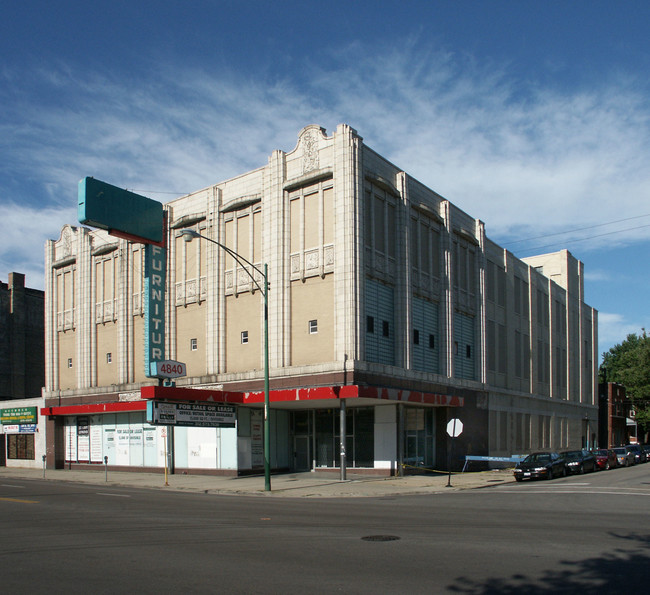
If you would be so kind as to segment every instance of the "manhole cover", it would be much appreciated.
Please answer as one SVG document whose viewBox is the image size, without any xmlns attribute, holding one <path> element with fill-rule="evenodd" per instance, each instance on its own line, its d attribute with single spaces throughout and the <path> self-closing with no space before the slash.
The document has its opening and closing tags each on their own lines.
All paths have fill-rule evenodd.
<svg viewBox="0 0 650 595">
<path fill-rule="evenodd" d="M 366 536 L 361 538 L 362 540 L 369 541 L 382 541 L 380 542 L 398 540 L 401 538 L 400 537 L 392 535 L 372 535 L 370 536 Z"/>
</svg>

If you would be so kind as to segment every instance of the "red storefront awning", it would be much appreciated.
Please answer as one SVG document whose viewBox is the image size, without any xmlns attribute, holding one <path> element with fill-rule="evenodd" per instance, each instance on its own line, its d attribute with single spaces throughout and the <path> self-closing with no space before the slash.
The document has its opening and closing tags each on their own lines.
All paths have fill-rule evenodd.
<svg viewBox="0 0 650 595">
<path fill-rule="evenodd" d="M 46 416 L 69 415 L 79 415 L 137 411 L 145 411 L 147 401 L 152 400 L 216 402 L 243 405 L 262 405 L 264 401 L 264 392 L 241 392 L 181 387 L 148 386 L 140 388 L 142 400 L 41 408 L 41 414 Z M 344 399 L 364 399 L 388 401 L 444 407 L 464 407 L 464 398 L 451 395 L 375 387 L 367 387 L 355 385 L 272 390 L 269 394 L 271 404 L 288 404 L 292 402 L 325 401 Z"/>
</svg>

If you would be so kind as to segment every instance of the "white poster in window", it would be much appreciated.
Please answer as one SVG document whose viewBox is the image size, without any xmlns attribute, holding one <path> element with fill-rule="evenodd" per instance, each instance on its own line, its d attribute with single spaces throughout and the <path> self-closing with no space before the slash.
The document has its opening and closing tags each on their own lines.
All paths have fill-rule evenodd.
<svg viewBox="0 0 650 595">
<path fill-rule="evenodd" d="M 76 418 L 66 418 L 65 433 L 65 457 L 66 461 L 77 462 L 77 433 Z"/>
<path fill-rule="evenodd" d="M 103 451 L 102 428 L 102 420 L 101 416 L 92 416 L 90 422 L 90 457 L 92 463 L 103 463 Z"/>
<path fill-rule="evenodd" d="M 78 462 L 89 462 L 90 458 L 90 441 L 89 416 L 77 416 L 77 458 Z"/>
<path fill-rule="evenodd" d="M 129 450 L 130 430 L 128 425 L 124 424 L 119 424 L 116 428 L 116 459 L 115 463 L 118 465 L 128 466 L 130 461 L 129 454 Z"/>
</svg>

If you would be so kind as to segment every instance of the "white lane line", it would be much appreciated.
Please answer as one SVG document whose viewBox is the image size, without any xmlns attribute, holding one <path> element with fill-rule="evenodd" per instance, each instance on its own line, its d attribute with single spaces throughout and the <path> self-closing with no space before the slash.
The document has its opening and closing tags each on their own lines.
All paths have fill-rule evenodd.
<svg viewBox="0 0 650 595">
<path fill-rule="evenodd" d="M 119 497 L 128 498 L 132 498 L 130 497 L 132 496 L 123 494 L 107 493 L 96 493 L 99 495 L 108 496 Z"/>
<path fill-rule="evenodd" d="M 615 495 L 638 496 L 650 496 L 650 492 L 632 493 L 625 491 L 598 491 L 596 492 L 588 490 L 562 490 L 549 488 L 544 490 L 526 489 L 519 490 L 515 489 L 506 489 L 500 490 L 500 492 L 534 494 L 578 494 L 601 495 Z"/>
<path fill-rule="evenodd" d="M 23 485 L 4 484 L 3 484 L 1 484 L 1 487 L 21 488 L 25 488 L 25 486 Z"/>
</svg>

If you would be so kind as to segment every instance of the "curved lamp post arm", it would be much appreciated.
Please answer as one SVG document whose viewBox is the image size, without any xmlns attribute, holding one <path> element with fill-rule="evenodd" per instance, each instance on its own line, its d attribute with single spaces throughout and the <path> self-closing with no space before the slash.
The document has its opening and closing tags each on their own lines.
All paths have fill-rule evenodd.
<svg viewBox="0 0 650 595">
<path fill-rule="evenodd" d="M 266 296 L 268 289 L 268 282 L 266 273 L 254 264 L 225 245 L 213 239 L 203 235 L 191 229 L 184 229 L 180 232 L 185 241 L 190 241 L 195 238 L 206 240 L 217 245 L 235 259 L 239 265 L 243 268 L 260 291 Z M 257 273 L 261 275 L 264 280 L 264 289 L 254 276 L 248 269 L 247 266 L 252 267 Z"/>
<path fill-rule="evenodd" d="M 268 267 L 265 263 L 263 272 L 255 265 L 226 246 L 215 240 L 199 233 L 191 229 L 184 229 L 180 232 L 185 241 L 190 241 L 194 238 L 203 239 L 215 244 L 229 254 L 247 273 L 255 285 L 261 291 L 264 301 L 264 461 L 265 491 L 271 491 L 270 468 L 270 416 L 269 361 L 268 322 Z M 261 275 L 264 281 L 264 289 L 245 265 L 252 267 L 257 273 Z"/>
</svg>

